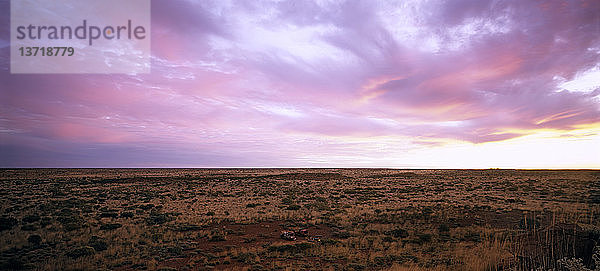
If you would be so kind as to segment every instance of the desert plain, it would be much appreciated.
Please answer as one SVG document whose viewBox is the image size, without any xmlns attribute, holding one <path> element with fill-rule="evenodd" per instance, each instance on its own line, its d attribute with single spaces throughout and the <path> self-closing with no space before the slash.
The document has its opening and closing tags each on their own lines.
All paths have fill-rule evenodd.
<svg viewBox="0 0 600 271">
<path fill-rule="evenodd" d="M 0 269 L 5 270 L 594 270 L 600 269 L 598 246 L 600 239 L 600 170 L 426 170 L 366 169 L 2 169 L 0 173 Z M 305 231 L 292 240 L 282 238 L 281 233 Z"/>
</svg>

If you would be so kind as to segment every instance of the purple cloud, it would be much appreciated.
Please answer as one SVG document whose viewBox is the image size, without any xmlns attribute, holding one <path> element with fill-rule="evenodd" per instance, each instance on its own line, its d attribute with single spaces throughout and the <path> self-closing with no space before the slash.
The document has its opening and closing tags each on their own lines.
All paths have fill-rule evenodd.
<svg viewBox="0 0 600 271">
<path fill-rule="evenodd" d="M 344 1 L 301 1 L 228 3 L 221 1 L 154 0 L 152 4 L 152 73 L 147 75 L 14 75 L 9 73 L 8 27 L 0 29 L 0 134 L 1 166 L 310 166 L 312 158 L 321 157 L 332 165 L 341 165 L 353 155 L 377 165 L 382 151 L 401 145 L 402 152 L 441 148 L 450 140 L 471 143 L 498 142 L 535 134 L 542 129 L 568 132 L 600 123 L 600 82 L 594 74 L 600 74 L 600 1 L 404 1 L 400 2 Z M 0 22 L 9 26 L 9 1 L 0 1 Z"/>
</svg>

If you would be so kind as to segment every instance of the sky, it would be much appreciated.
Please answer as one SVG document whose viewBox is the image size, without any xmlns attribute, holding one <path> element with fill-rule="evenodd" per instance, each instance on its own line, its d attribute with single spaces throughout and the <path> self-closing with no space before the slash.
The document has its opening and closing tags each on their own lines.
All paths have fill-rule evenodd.
<svg viewBox="0 0 600 271">
<path fill-rule="evenodd" d="M 501 1 L 473 0 L 432 1 L 225 1 L 157 0 L 151 2 L 151 74 L 11 74 L 9 68 L 9 0 L 0 0 L 0 167 L 383 167 L 406 168 L 600 168 L 600 0 L 543 1 L 529 0 Z"/>
</svg>

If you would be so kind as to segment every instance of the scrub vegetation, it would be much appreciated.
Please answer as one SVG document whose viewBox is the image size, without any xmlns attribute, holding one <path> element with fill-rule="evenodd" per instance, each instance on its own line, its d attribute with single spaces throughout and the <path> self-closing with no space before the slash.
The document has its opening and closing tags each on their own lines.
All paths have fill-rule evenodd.
<svg viewBox="0 0 600 271">
<path fill-rule="evenodd" d="M 401 170 L 379 169 L 6 169 L 0 171 L 0 270 L 197 270 L 219 269 L 238 270 L 596 270 L 600 269 L 598 246 L 600 238 L 600 171 L 582 170 L 563 171 L 535 170 Z M 282 231 L 299 233 L 293 238 L 282 238 Z"/>
</svg>

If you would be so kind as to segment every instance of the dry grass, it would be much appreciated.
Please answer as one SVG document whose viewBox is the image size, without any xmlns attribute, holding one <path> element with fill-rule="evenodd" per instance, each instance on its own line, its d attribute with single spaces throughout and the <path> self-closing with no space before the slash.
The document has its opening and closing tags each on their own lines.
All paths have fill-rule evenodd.
<svg viewBox="0 0 600 271">
<path fill-rule="evenodd" d="M 239 270 L 503 270 L 557 269 L 557 259 L 579 257 L 588 268 L 594 267 L 591 256 L 594 245 L 600 239 L 600 173 L 596 171 L 429 170 L 341 169 L 171 169 L 100 169 L 66 170 L 0 170 L 0 199 L 4 228 L 0 233 L 0 269 L 87 270 L 109 269 L 118 270 L 155 270 L 168 267 L 184 270 L 220 269 Z M 322 235 L 321 242 L 309 242 L 305 237 L 293 242 L 279 239 L 280 230 L 307 228 L 312 235 Z M 40 235 L 41 243 L 31 242 L 31 235 Z"/>
</svg>

